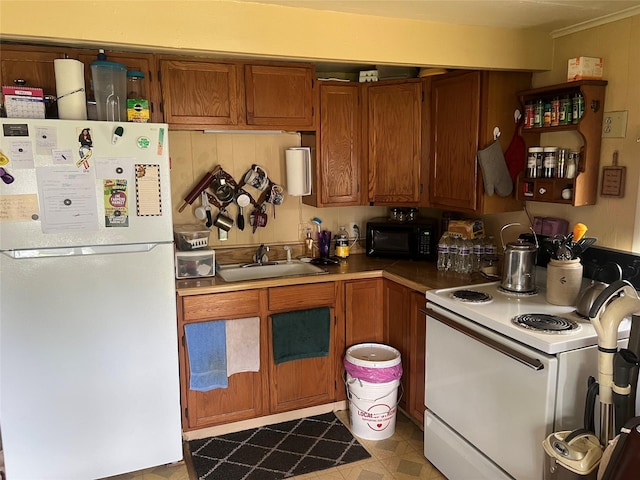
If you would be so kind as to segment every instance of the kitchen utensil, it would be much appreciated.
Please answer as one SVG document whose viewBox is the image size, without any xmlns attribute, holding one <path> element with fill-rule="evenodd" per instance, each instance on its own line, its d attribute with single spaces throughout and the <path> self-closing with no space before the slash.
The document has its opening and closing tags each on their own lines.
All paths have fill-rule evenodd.
<svg viewBox="0 0 640 480">
<path fill-rule="evenodd" d="M 518 239 L 505 245 L 503 237 L 503 231 L 507 228 L 512 226 L 521 225 L 518 223 L 512 223 L 502 227 L 500 234 L 504 251 L 503 260 L 503 266 L 501 287 L 512 292 L 522 293 L 533 292 L 536 288 L 536 278 L 535 274 L 536 260 L 538 245 L 537 237 L 533 229 L 530 228 L 534 235 L 535 245 L 521 238 Z"/>
<path fill-rule="evenodd" d="M 239 230 L 243 231 L 245 225 L 244 212 L 244 208 L 250 204 L 250 196 L 243 190 L 239 190 L 236 198 L 236 202 L 239 208 L 237 220 L 237 225 Z"/>
<path fill-rule="evenodd" d="M 246 172 L 244 176 L 244 183 L 249 185 L 259 190 L 263 191 L 268 187 L 269 183 L 269 179 L 266 171 L 263 167 L 254 164 L 251 169 Z"/>
<path fill-rule="evenodd" d="M 580 256 L 584 251 L 597 242 L 597 238 L 593 237 L 585 237 L 576 243 L 577 250 L 576 255 Z"/>
<path fill-rule="evenodd" d="M 268 217 L 266 213 L 263 205 L 256 207 L 250 216 L 250 224 L 253 228 L 253 233 L 255 233 L 258 227 L 262 227 L 266 226 Z"/>
<path fill-rule="evenodd" d="M 202 192 L 201 195 L 201 199 L 202 205 L 196 208 L 194 212 L 195 215 L 198 220 L 203 220 L 207 219 L 207 211 L 206 206 L 208 203 L 208 199 L 206 196 L 206 192 Z"/>
<path fill-rule="evenodd" d="M 211 183 L 211 187 L 217 199 L 222 203 L 226 203 L 230 201 L 234 198 L 235 191 L 233 186 L 229 183 L 227 181 L 224 177 L 219 175 L 214 178 Z"/>
<path fill-rule="evenodd" d="M 226 210 L 221 209 L 213 222 L 213 225 L 227 232 L 233 227 L 234 223 L 233 219 L 227 214 Z"/>
<path fill-rule="evenodd" d="M 216 166 L 212 172 L 207 172 L 198 183 L 187 195 L 184 199 L 183 204 L 179 207 L 178 211 L 181 212 L 185 209 L 187 205 L 191 205 L 196 199 L 211 183 L 215 179 L 214 175 L 220 170 L 220 166 Z"/>
<path fill-rule="evenodd" d="M 618 281 L 622 279 L 622 269 L 619 264 L 612 262 L 608 262 L 594 270 L 591 283 L 581 295 L 577 303 L 576 309 L 576 313 L 586 318 L 588 318 L 591 307 L 598 296 L 607 288 L 609 283 L 598 279 L 602 278 L 602 273 L 605 272 L 605 276 L 613 279 L 610 281 Z"/>
</svg>

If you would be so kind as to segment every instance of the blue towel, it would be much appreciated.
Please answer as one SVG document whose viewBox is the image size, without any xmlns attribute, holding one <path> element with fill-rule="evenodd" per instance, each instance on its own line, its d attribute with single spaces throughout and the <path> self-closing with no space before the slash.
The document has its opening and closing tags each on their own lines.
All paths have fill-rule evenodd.
<svg viewBox="0 0 640 480">
<path fill-rule="evenodd" d="M 185 330 L 190 370 L 190 390 L 207 391 L 219 388 L 228 388 L 226 353 L 226 321 L 211 321 L 207 322 L 192 323 L 185 325 Z"/>
<path fill-rule="evenodd" d="M 330 341 L 330 330 L 331 316 L 329 307 L 321 307 L 312 309 L 282 313 L 272 315 L 272 335 L 274 362 L 278 364 L 289 361 L 299 359 L 328 356 Z"/>
</svg>

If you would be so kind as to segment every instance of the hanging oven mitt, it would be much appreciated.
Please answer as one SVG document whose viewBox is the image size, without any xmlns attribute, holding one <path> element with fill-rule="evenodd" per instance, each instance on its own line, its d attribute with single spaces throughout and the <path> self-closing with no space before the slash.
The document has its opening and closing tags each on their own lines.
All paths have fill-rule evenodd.
<svg viewBox="0 0 640 480">
<path fill-rule="evenodd" d="M 518 134 L 519 125 L 519 121 L 516 125 L 511 142 L 504 154 L 509 173 L 513 183 L 516 183 L 518 174 L 525 169 L 526 157 L 526 147 L 524 139 Z"/>
<path fill-rule="evenodd" d="M 500 196 L 505 197 L 510 195 L 513 190 L 513 184 L 498 140 L 495 140 L 491 145 L 477 152 L 477 158 L 482 171 L 485 191 L 489 196 L 493 196 L 494 190 Z"/>
</svg>

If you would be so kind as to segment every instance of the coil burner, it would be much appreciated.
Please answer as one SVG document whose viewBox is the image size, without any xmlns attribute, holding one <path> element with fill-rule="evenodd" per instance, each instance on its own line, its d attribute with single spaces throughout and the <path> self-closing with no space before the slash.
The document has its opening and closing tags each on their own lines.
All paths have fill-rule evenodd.
<svg viewBox="0 0 640 480">
<path fill-rule="evenodd" d="M 545 314 L 535 314 L 527 314 L 519 315 L 513 318 L 512 322 L 517 325 L 524 328 L 542 333 L 557 334 L 564 334 L 573 333 L 579 330 L 581 327 L 576 321 L 562 317 Z"/>
<path fill-rule="evenodd" d="M 538 290 L 537 288 L 531 291 L 525 292 L 517 292 L 509 290 L 501 286 L 498 286 L 497 289 L 499 292 L 507 296 L 516 297 L 528 297 L 533 296 L 538 294 Z"/>
<path fill-rule="evenodd" d="M 466 289 L 462 290 L 457 290 L 452 293 L 452 297 L 461 302 L 480 304 L 484 303 L 488 303 L 492 301 L 493 297 L 489 294 L 482 292 L 474 290 L 469 290 Z"/>
</svg>

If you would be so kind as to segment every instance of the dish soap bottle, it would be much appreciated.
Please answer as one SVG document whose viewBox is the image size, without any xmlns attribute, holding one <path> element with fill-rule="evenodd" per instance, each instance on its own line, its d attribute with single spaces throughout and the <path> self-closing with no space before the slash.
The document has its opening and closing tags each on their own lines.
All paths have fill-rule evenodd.
<svg viewBox="0 0 640 480">
<path fill-rule="evenodd" d="M 344 226 L 340 226 L 335 238 L 335 253 L 337 257 L 342 258 L 347 258 L 349 255 L 349 243 L 348 234 Z"/>
<path fill-rule="evenodd" d="M 306 237 L 304 241 L 304 256 L 309 258 L 313 258 L 313 240 L 310 229 L 306 229 Z"/>
</svg>

